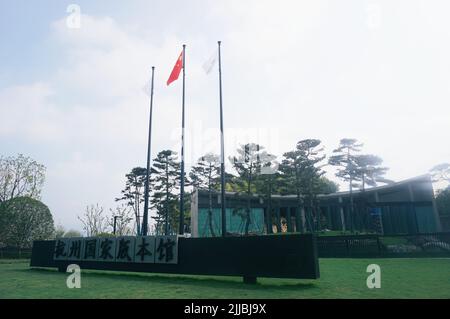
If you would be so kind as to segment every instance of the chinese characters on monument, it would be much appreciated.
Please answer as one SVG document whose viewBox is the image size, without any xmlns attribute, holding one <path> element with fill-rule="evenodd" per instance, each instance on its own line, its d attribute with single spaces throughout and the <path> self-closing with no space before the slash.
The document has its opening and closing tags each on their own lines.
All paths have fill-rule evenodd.
<svg viewBox="0 0 450 319">
<path fill-rule="evenodd" d="M 54 260 L 87 261 L 138 263 L 155 263 L 176 264 L 178 261 L 178 236 L 124 236 L 122 237 L 99 237 L 77 238 L 64 238 L 55 240 L 54 256 Z"/>
</svg>

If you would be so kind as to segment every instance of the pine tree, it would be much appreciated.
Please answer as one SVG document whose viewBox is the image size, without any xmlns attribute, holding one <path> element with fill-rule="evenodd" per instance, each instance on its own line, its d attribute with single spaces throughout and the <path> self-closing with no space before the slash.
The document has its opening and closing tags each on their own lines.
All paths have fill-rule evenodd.
<svg viewBox="0 0 450 319">
<path fill-rule="evenodd" d="M 285 186 L 284 193 L 290 193 L 295 192 L 297 199 L 297 210 L 301 212 L 304 205 L 303 195 L 305 195 L 311 209 L 313 216 L 315 211 L 317 220 L 321 219 L 316 206 L 317 194 L 321 193 L 324 185 L 323 180 L 323 176 L 324 172 L 320 163 L 324 160 L 323 149 L 320 145 L 321 141 L 317 139 L 306 139 L 298 142 L 296 146 L 295 150 L 285 153 L 280 168 L 284 181 Z M 310 229 L 314 231 L 313 222 L 305 216 L 301 216 L 309 225 Z M 303 229 L 303 223 L 301 223 Z"/>
<path fill-rule="evenodd" d="M 157 156 L 153 161 L 151 179 L 153 186 L 153 195 L 151 201 L 151 208 L 156 210 L 156 214 L 155 219 L 157 223 L 156 229 L 158 233 L 163 233 L 167 235 L 178 229 L 179 206 L 178 208 L 179 200 L 178 195 L 180 180 L 180 164 L 177 160 L 177 153 L 170 150 L 163 150 L 157 154 Z"/>
<path fill-rule="evenodd" d="M 245 225 L 245 235 L 248 235 L 249 229 L 251 222 L 250 216 L 251 204 L 251 197 L 253 193 L 257 191 L 257 182 L 258 176 L 261 172 L 261 169 L 264 164 L 264 160 L 268 158 L 269 154 L 264 149 L 264 147 L 254 143 L 248 143 L 237 149 L 238 156 L 231 157 L 229 158 L 237 172 L 240 178 L 235 181 L 239 184 L 238 188 L 242 189 L 245 186 L 246 192 Z"/>
<path fill-rule="evenodd" d="M 380 183 L 391 183 L 392 181 L 385 178 L 384 176 L 389 168 L 381 166 L 383 160 L 379 157 L 374 155 L 368 154 L 364 154 L 362 155 L 357 155 L 355 158 L 356 171 L 361 181 L 361 187 L 364 192 L 366 185 L 372 186 L 376 186 Z"/>
<path fill-rule="evenodd" d="M 141 230 L 140 223 L 141 211 L 144 200 L 145 184 L 145 180 L 147 172 L 147 169 L 142 167 L 134 167 L 130 173 L 126 174 L 126 183 L 125 188 L 121 192 L 123 197 L 116 198 L 115 201 L 125 201 L 126 205 L 132 208 L 135 216 L 136 226 L 136 232 L 139 236 Z"/>
<path fill-rule="evenodd" d="M 208 189 L 209 202 L 207 222 L 212 236 L 215 237 L 216 235 L 214 229 L 212 214 L 212 194 L 213 190 L 217 190 L 219 185 L 220 171 L 220 163 L 219 156 L 211 153 L 208 153 L 201 157 L 198 161 L 196 165 L 192 167 L 190 174 L 189 174 L 192 186 L 199 188 Z"/>
<path fill-rule="evenodd" d="M 353 192 L 353 188 L 360 179 L 357 169 L 357 154 L 354 154 L 360 152 L 363 145 L 364 144 L 360 143 L 355 139 L 344 138 L 340 140 L 339 147 L 332 151 L 337 155 L 330 156 L 329 160 L 329 164 L 337 167 L 338 171 L 336 172 L 336 176 L 344 180 L 349 182 L 350 200 L 350 224 L 351 232 L 353 232 L 354 227 L 353 222 L 354 214 Z"/>
<path fill-rule="evenodd" d="M 265 153 L 263 158 L 261 160 L 261 170 L 259 178 L 256 180 L 257 190 L 263 200 L 267 203 L 266 214 L 265 218 L 266 220 L 266 225 L 267 233 L 272 233 L 272 194 L 280 194 L 280 190 L 281 180 L 279 170 L 279 164 L 276 159 L 275 155 Z"/>
</svg>

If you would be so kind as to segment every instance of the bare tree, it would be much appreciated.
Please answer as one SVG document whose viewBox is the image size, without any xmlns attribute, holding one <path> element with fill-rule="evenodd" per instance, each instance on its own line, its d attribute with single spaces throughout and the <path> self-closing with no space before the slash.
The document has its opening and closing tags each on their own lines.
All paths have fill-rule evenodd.
<svg viewBox="0 0 450 319">
<path fill-rule="evenodd" d="M 85 212 L 83 216 L 76 216 L 81 222 L 83 224 L 83 228 L 86 233 L 86 236 L 96 236 L 107 231 L 108 227 L 108 223 L 107 218 L 103 213 L 104 209 L 97 204 L 93 205 L 87 206 Z"/>
<path fill-rule="evenodd" d="M 116 235 L 120 236 L 127 235 L 132 235 L 134 232 L 131 223 L 134 220 L 132 208 L 126 205 L 116 206 L 115 209 L 110 209 L 110 218 L 108 218 L 108 225 L 114 230 L 114 218 L 116 218 Z"/>
<path fill-rule="evenodd" d="M 38 163 L 29 157 L 19 154 L 17 157 L 0 157 L 0 202 L 4 202 L 13 198 L 25 196 L 40 200 L 41 189 L 45 179 L 45 171 L 46 169 L 44 165 Z"/>
</svg>

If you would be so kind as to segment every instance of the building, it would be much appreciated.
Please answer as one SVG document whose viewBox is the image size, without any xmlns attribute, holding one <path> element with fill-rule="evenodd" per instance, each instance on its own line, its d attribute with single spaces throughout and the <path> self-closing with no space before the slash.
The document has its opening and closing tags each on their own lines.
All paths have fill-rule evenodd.
<svg viewBox="0 0 450 319">
<path fill-rule="evenodd" d="M 352 195 L 348 192 L 341 192 L 324 195 L 317 195 L 315 200 L 307 200 L 307 196 L 302 196 L 302 203 L 298 205 L 296 195 L 274 195 L 269 199 L 259 195 L 254 195 L 249 198 L 244 194 L 226 192 L 226 210 L 227 232 L 231 234 L 244 234 L 248 228 L 247 234 L 262 234 L 282 232 L 313 231 L 351 231 L 363 233 L 404 234 L 428 233 L 441 231 L 439 216 L 436 208 L 431 180 L 428 174 L 395 183 L 363 190 L 353 191 Z M 207 190 L 195 190 L 192 196 L 191 211 L 191 232 L 193 237 L 200 237 L 217 236 L 221 234 L 221 214 L 220 193 L 215 192 L 210 195 Z M 247 226 L 246 209 L 248 201 L 250 204 L 250 221 Z M 350 204 L 353 199 L 353 213 Z M 211 214 L 209 212 L 210 202 L 212 207 Z"/>
</svg>

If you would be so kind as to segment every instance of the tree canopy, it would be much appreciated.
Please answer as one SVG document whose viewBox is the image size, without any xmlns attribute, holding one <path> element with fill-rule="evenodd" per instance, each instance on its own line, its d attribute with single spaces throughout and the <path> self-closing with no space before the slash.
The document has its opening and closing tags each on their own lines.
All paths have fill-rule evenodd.
<svg viewBox="0 0 450 319">
<path fill-rule="evenodd" d="M 0 204 L 0 244 L 22 248 L 31 247 L 33 241 L 51 239 L 54 235 L 54 223 L 52 215 L 48 207 L 38 200 L 28 197 L 16 197 Z"/>
<path fill-rule="evenodd" d="M 45 178 L 45 166 L 26 156 L 19 154 L 20 155 L 6 157 L 0 156 L 0 203 L 17 197 L 27 196 L 36 199 L 40 199 L 40 195 Z"/>
<path fill-rule="evenodd" d="M 157 154 L 157 156 L 153 161 L 151 179 L 153 185 L 152 190 L 151 208 L 155 210 L 156 216 L 152 217 L 157 221 L 157 232 L 160 233 L 168 234 L 178 229 L 178 224 L 179 210 L 178 205 L 179 203 L 178 192 L 180 185 L 180 165 L 176 152 L 169 150 L 163 150 Z"/>
</svg>

